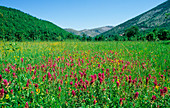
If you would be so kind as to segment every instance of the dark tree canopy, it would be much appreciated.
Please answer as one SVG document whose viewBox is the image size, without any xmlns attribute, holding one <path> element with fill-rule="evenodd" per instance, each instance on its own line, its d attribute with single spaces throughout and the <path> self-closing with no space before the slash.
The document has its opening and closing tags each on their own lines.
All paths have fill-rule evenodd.
<svg viewBox="0 0 170 108">
<path fill-rule="evenodd" d="M 52 23 L 51 22 L 39 19 L 27 14 L 15 9 L 3 7 L 4 6 L 0 6 L 0 40 L 4 39 L 9 41 L 10 40 L 20 41 L 31 40 L 62 40 L 67 38 L 71 39 L 76 38 L 78 37 L 66 31 Z"/>
</svg>

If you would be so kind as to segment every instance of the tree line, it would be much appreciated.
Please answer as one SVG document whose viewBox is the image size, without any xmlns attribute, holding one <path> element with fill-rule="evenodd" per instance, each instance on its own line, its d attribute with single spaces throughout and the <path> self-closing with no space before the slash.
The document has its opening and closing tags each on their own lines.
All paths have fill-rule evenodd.
<svg viewBox="0 0 170 108">
<path fill-rule="evenodd" d="M 126 29 L 124 32 L 125 33 L 120 34 L 110 35 L 106 37 L 105 37 L 102 35 L 96 36 L 94 39 L 94 40 L 99 41 L 105 41 L 103 40 L 111 41 L 115 40 L 116 41 L 135 41 L 144 40 L 142 41 L 146 40 L 151 41 L 166 40 L 170 40 L 170 30 L 168 30 L 165 28 L 155 28 L 150 30 L 144 31 L 139 31 L 139 28 L 136 26 L 131 26 L 131 27 Z"/>
</svg>

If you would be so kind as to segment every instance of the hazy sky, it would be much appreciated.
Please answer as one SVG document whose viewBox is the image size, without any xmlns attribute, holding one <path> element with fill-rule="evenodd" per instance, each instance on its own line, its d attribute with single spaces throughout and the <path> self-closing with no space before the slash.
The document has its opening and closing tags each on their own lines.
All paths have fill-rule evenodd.
<svg viewBox="0 0 170 108">
<path fill-rule="evenodd" d="M 72 28 L 77 30 L 86 29 L 110 25 L 115 26 L 123 22 L 140 14 L 162 3 L 166 1 L 167 0 L 0 0 L 0 5 L 10 7 L 21 10 L 22 11 L 38 18 L 50 21 L 59 26 L 63 28 Z"/>
</svg>

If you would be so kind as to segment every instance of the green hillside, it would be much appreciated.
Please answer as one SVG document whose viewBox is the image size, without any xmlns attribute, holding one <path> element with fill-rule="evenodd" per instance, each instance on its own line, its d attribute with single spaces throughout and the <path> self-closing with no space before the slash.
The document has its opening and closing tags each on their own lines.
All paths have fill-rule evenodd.
<svg viewBox="0 0 170 108">
<path fill-rule="evenodd" d="M 74 37 L 78 38 L 77 36 L 73 35 L 59 27 L 52 23 L 48 21 L 42 20 L 34 17 L 30 15 L 15 9 L 9 8 L 2 6 L 0 6 L 0 40 L 4 39 L 9 41 L 10 40 L 22 41 L 29 40 L 62 40 L 71 37 L 71 38 Z"/>
<path fill-rule="evenodd" d="M 150 10 L 140 15 L 125 22 L 117 26 L 116 26 L 112 29 L 101 34 L 102 35 L 105 37 L 113 36 L 113 35 L 117 34 L 121 35 L 120 34 L 124 33 L 126 29 L 131 27 L 132 26 L 138 26 L 140 31 L 146 31 L 150 30 L 154 28 L 163 28 L 170 29 L 170 16 L 168 15 L 170 12 L 170 0 L 167 1 Z"/>
</svg>

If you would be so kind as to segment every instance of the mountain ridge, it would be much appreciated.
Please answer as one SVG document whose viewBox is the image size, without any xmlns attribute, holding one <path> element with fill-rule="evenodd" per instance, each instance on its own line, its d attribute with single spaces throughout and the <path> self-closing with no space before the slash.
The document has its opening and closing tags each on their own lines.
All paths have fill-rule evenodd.
<svg viewBox="0 0 170 108">
<path fill-rule="evenodd" d="M 76 35 L 78 35 L 82 36 L 84 34 L 88 36 L 94 37 L 95 36 L 100 34 L 113 28 L 115 27 L 113 26 L 104 26 L 102 27 L 94 28 L 90 29 L 76 30 L 75 30 L 71 28 L 65 28 L 65 30 Z"/>
<path fill-rule="evenodd" d="M 100 34 L 101 35 L 103 35 L 105 37 L 110 37 L 108 36 L 116 34 L 120 34 L 124 33 L 125 29 L 126 29 L 132 26 L 138 26 L 140 30 L 146 30 L 151 29 L 157 27 L 161 27 L 170 28 L 170 20 L 168 17 L 166 20 L 166 13 L 169 13 L 170 11 L 170 0 L 169 0 L 165 2 L 145 12 L 139 15 L 124 22 L 105 32 Z"/>
</svg>

